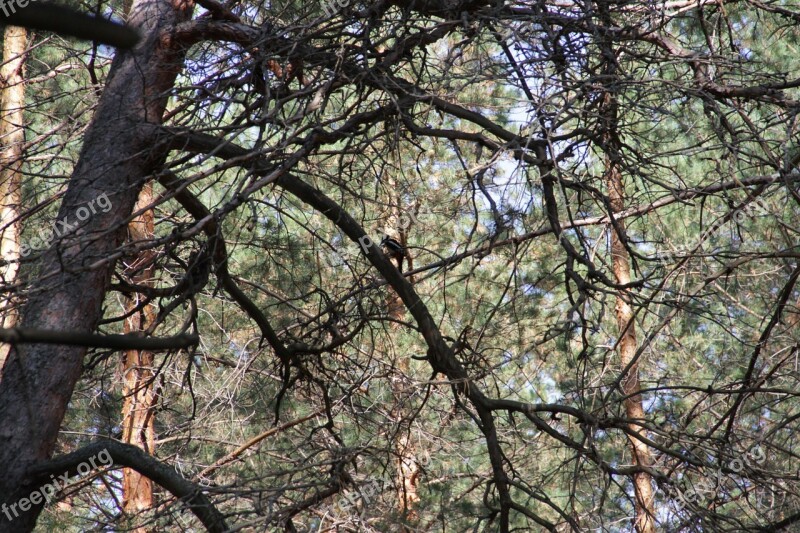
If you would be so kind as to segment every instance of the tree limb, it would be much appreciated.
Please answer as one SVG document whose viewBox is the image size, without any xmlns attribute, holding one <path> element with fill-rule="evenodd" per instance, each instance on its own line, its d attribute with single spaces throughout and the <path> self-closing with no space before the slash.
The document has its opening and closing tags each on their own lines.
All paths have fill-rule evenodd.
<svg viewBox="0 0 800 533">
<path fill-rule="evenodd" d="M 30 328 L 11 328 L 9 329 L 0 329 L 0 341 L 14 345 L 35 343 L 117 349 L 122 350 L 164 350 L 189 348 L 198 344 L 199 340 L 198 335 L 180 334 L 172 337 L 162 338 L 143 337 L 136 335 L 104 335 L 72 331 L 61 331 Z"/>
<path fill-rule="evenodd" d="M 112 457 L 114 467 L 126 467 L 131 468 L 152 480 L 186 503 L 191 511 L 204 524 L 208 531 L 215 533 L 221 533 L 228 530 L 224 516 L 216 509 L 210 499 L 204 494 L 200 486 L 184 478 L 171 467 L 149 455 L 137 447 L 110 440 L 102 440 L 88 445 L 72 453 L 37 464 L 28 470 L 28 475 L 39 483 L 50 475 L 73 471 L 81 464 L 105 451 Z"/>
</svg>

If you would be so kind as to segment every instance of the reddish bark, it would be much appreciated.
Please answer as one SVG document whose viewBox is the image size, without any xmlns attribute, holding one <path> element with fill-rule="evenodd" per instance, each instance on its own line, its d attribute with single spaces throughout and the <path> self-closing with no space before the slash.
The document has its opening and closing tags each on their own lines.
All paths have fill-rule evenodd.
<svg viewBox="0 0 800 533">
<path fill-rule="evenodd" d="M 20 252 L 20 193 L 21 171 L 24 137 L 24 122 L 23 111 L 25 102 L 24 69 L 27 46 L 27 31 L 22 28 L 10 26 L 5 29 L 2 65 L 0 68 L 0 257 L 5 263 L 0 269 L 0 283 L 7 287 L 15 282 L 19 266 Z M 4 294 L 0 310 L 0 328 L 11 328 L 15 326 L 18 318 L 14 299 Z M 10 348 L 9 344 L 0 344 L 0 373 Z"/>
<path fill-rule="evenodd" d="M 416 508 L 420 500 L 418 492 L 419 468 L 416 457 L 416 448 L 411 438 L 411 428 L 408 419 L 408 410 L 403 408 L 404 399 L 408 393 L 403 385 L 410 370 L 409 359 L 406 354 L 401 353 L 397 359 L 397 366 L 400 376 L 392 380 L 393 395 L 396 406 L 392 413 L 393 420 L 400 423 L 395 443 L 398 502 L 398 507 L 406 523 L 415 524 L 419 518 Z M 396 197 L 391 199 L 392 210 L 386 225 L 386 234 L 406 246 L 407 230 L 401 223 L 402 218 L 399 205 L 400 199 Z M 405 308 L 399 295 L 393 290 L 389 289 L 387 300 L 387 313 L 394 320 L 389 324 L 392 331 L 397 334 L 405 314 Z M 397 188 L 393 175 L 388 177 L 388 188 L 391 192 Z M 410 530 L 404 527 L 405 532 Z"/>
<path fill-rule="evenodd" d="M 157 400 L 153 380 L 154 355 L 152 351 L 142 350 L 126 350 L 123 359 L 123 384 L 122 441 L 140 448 L 152 456 L 155 446 L 154 410 Z M 135 516 L 153 507 L 153 481 L 131 468 L 123 468 L 123 511 Z M 152 304 L 146 304 L 139 308 L 141 295 L 137 293 L 128 300 L 126 313 L 138 309 L 125 320 L 124 328 L 126 334 L 146 331 L 156 318 L 156 313 Z M 154 250 L 144 250 L 126 267 L 131 274 L 129 282 L 142 286 L 154 286 Z M 154 211 L 150 209 L 137 216 L 128 227 L 130 242 L 140 242 L 154 237 Z M 153 201 L 152 186 L 149 182 L 142 190 L 135 211 L 141 211 Z M 134 528 L 134 533 L 145 533 L 147 528 Z"/>
<path fill-rule="evenodd" d="M 630 294 L 624 290 L 617 290 L 615 311 L 619 337 L 618 346 L 621 370 L 626 373 L 621 380 L 622 391 L 625 396 L 623 403 L 631 432 L 637 434 L 645 432 L 640 425 L 645 419 L 639 376 L 639 361 L 637 357 L 637 341 L 634 312 L 630 302 Z M 617 118 L 617 102 L 612 93 L 605 93 L 602 111 L 608 128 L 603 139 L 606 152 L 605 179 L 612 213 L 619 213 L 625 210 L 625 196 L 624 185 L 620 168 L 621 144 L 616 132 Z M 653 484 L 652 475 L 641 470 L 633 475 L 635 502 L 635 517 L 634 526 L 637 533 L 655 533 L 655 518 Z M 631 283 L 629 254 L 625 244 L 626 235 L 624 219 L 619 219 L 611 229 L 612 268 L 616 283 L 624 285 Z M 647 468 L 652 466 L 653 460 L 648 446 L 641 440 L 629 433 L 628 440 L 634 465 Z"/>
<path fill-rule="evenodd" d="M 80 155 L 60 208 L 58 219 L 72 225 L 82 221 L 59 245 L 44 253 L 37 266 L 49 282 L 32 295 L 22 310 L 21 323 L 22 327 L 84 332 L 93 331 L 100 319 L 106 289 L 113 267 L 112 252 L 124 239 L 127 218 L 132 211 L 145 178 L 162 165 L 165 154 L 153 152 L 152 128 L 140 128 L 145 124 L 161 123 L 170 90 L 183 63 L 184 51 L 168 33 L 175 25 L 190 18 L 194 5 L 188 0 L 136 1 L 129 21 L 144 38 L 132 51 L 119 51 L 113 62 L 101 101 L 86 134 Z M 0 390 L 0 462 L 5 470 L 0 482 L 0 502 L 12 504 L 31 493 L 25 485 L 27 469 L 52 455 L 70 397 L 80 375 L 86 348 L 45 344 L 22 344 L 13 348 L 4 366 Z M 40 503 L 10 522 L 0 513 L 0 531 L 24 532 L 32 530 L 42 507 Z M 114 207 L 106 212 L 98 209 L 86 218 L 84 209 L 105 194 Z"/>
</svg>

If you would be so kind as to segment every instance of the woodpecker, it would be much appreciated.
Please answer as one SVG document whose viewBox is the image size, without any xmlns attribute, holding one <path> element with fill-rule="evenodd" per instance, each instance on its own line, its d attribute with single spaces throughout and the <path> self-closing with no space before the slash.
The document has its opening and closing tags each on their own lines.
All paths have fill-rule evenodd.
<svg viewBox="0 0 800 533">
<path fill-rule="evenodd" d="M 13 25 L 31 29 L 52 31 L 60 34 L 99 42 L 120 48 L 131 48 L 139 41 L 139 35 L 135 30 L 127 26 L 82 13 L 69 8 L 51 4 L 36 4 L 16 5 L 16 0 L 0 0 L 0 27 L 7 25 Z"/>
<path fill-rule="evenodd" d="M 398 264 L 398 270 L 402 271 L 402 264 L 403 258 L 407 256 L 407 251 L 403 245 L 395 239 L 385 235 L 380 244 L 386 251 L 387 255 L 396 260 Z"/>
</svg>

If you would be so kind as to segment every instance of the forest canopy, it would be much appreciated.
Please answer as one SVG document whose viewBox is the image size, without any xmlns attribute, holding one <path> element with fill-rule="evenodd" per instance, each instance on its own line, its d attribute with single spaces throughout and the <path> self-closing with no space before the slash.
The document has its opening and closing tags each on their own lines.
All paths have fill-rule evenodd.
<svg viewBox="0 0 800 533">
<path fill-rule="evenodd" d="M 241 0 L 86 0 L 68 7 L 128 26 L 140 40 L 124 49 L 44 31 L 5 26 L 0 81 L 0 222 L 0 531 L 636 531 L 796 531 L 800 526 L 800 399 L 800 225 L 800 5 L 784 1 L 375 0 L 259 1 Z"/>
</svg>

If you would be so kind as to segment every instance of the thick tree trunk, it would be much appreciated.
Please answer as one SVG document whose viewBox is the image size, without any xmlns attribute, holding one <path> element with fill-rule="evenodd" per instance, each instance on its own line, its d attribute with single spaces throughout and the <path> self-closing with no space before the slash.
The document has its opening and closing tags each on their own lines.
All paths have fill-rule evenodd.
<svg viewBox="0 0 800 533">
<path fill-rule="evenodd" d="M 161 123 L 169 92 L 182 65 L 184 55 L 168 32 L 176 24 L 190 18 L 193 5 L 189 0 L 143 0 L 135 2 L 130 20 L 144 37 L 136 48 L 128 52 L 117 52 L 97 111 L 87 131 L 81 153 L 58 215 L 60 227 L 67 224 L 73 228 L 57 247 L 47 251 L 37 265 L 44 282 L 30 297 L 22 312 L 21 323 L 23 327 L 84 332 L 92 332 L 101 316 L 106 287 L 113 268 L 112 252 L 124 239 L 127 218 L 132 211 L 145 178 L 163 164 L 164 154 L 153 152 L 154 141 L 143 131 L 152 132 L 152 128 L 138 128 L 144 124 Z M 0 464 L 5 469 L 0 481 L 0 502 L 9 506 L 9 513 L 0 513 L 0 531 L 26 532 L 33 529 L 42 504 L 34 504 L 30 510 L 21 510 L 20 501 L 30 495 L 30 487 L 25 486 L 26 472 L 32 465 L 51 456 L 66 409 L 79 375 L 87 348 L 40 344 L 14 346 L 4 366 L 0 390 Z"/>
<path fill-rule="evenodd" d="M 146 350 L 129 350 L 124 353 L 122 364 L 123 384 L 122 441 L 140 448 L 150 455 L 154 454 L 155 437 L 154 420 L 156 397 L 153 380 L 154 353 Z M 129 515 L 137 515 L 153 507 L 153 481 L 133 469 L 123 468 L 123 510 Z M 141 304 L 141 295 L 137 293 L 128 300 L 126 314 L 136 309 L 125 321 L 125 334 L 145 331 L 155 320 L 154 306 L 148 303 L 137 309 Z M 154 286 L 154 250 L 144 250 L 125 269 L 131 273 L 128 281 L 141 286 Z M 154 237 L 154 209 L 148 209 L 134 219 L 128 229 L 130 242 L 141 242 Z M 149 182 L 141 192 L 134 211 L 140 211 L 153 201 L 152 186 Z M 133 529 L 134 533 L 145 533 L 149 529 L 141 527 Z"/>
<path fill-rule="evenodd" d="M 20 193 L 22 154 L 24 140 L 23 113 L 25 93 L 24 80 L 24 68 L 27 46 L 27 31 L 23 28 L 9 26 L 5 28 L 2 66 L 0 66 L 0 258 L 4 262 L 0 267 L 0 283 L 5 289 L 15 282 L 19 266 L 20 252 Z M 16 302 L 10 292 L 3 294 L 0 300 L 0 328 L 10 328 L 15 326 L 17 319 Z M 11 345 L 0 343 L 0 375 Z"/>
</svg>

